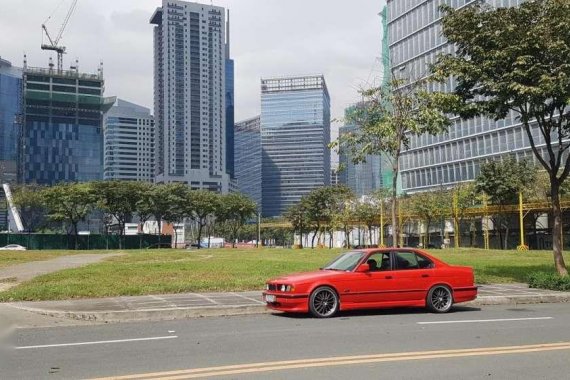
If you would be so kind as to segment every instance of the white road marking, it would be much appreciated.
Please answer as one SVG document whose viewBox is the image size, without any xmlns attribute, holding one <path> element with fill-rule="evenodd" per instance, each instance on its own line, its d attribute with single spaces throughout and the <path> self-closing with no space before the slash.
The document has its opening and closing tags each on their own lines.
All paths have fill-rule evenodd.
<svg viewBox="0 0 570 380">
<path fill-rule="evenodd" d="M 160 337 L 139 338 L 131 339 L 114 340 L 100 341 L 84 342 L 59 344 L 43 345 L 26 346 L 14 347 L 15 350 L 32 349 L 50 348 L 61 347 L 79 346 L 88 345 L 106 344 L 123 343 L 131 342 L 150 341 L 162 340 L 171 339 L 175 339 L 179 336 L 162 336 Z"/>
<path fill-rule="evenodd" d="M 536 317 L 532 318 L 525 318 L 495 319 L 473 320 L 462 320 L 442 321 L 420 322 L 416 323 L 422 325 L 435 324 L 446 324 L 469 323 L 475 323 L 498 322 L 520 321 L 535 320 L 549 320 L 554 318 L 552 317 Z"/>
<path fill-rule="evenodd" d="M 255 302 L 255 303 L 264 305 L 267 303 L 260 301 L 260 300 L 248 297 L 242 295 L 234 292 L 233 292 L 229 294 L 232 294 L 238 297 L 251 301 Z"/>
</svg>

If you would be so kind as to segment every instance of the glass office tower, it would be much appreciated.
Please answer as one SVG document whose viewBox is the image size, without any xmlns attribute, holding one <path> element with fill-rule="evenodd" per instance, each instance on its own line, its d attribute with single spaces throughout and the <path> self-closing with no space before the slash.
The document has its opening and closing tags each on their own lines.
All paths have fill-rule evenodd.
<svg viewBox="0 0 570 380">
<path fill-rule="evenodd" d="M 367 155 L 365 162 L 355 164 L 348 155 L 341 151 L 339 155 L 339 160 L 341 165 L 341 169 L 339 173 L 339 183 L 347 186 L 359 197 L 370 194 L 383 186 L 382 179 L 382 160 L 380 156 Z M 358 131 L 358 127 L 353 125 L 345 125 L 339 129 L 340 136 Z M 387 185 L 392 186 L 391 183 Z"/>
<path fill-rule="evenodd" d="M 140 181 L 149 182 L 154 182 L 154 164 L 155 160 L 154 149 L 154 119 L 149 109 L 118 98 L 112 108 L 105 114 L 104 123 L 104 180 Z"/>
<path fill-rule="evenodd" d="M 453 119 L 453 123 L 447 132 L 436 136 L 424 135 L 411 138 L 409 149 L 404 152 L 400 161 L 403 192 L 413 192 L 445 186 L 451 186 L 459 182 L 474 180 L 479 173 L 481 164 L 487 160 L 506 155 L 513 155 L 519 159 L 525 157 L 533 158 L 528 139 L 514 111 L 503 120 L 496 121 L 480 117 L 469 120 Z M 441 17 L 439 6 L 447 4 L 457 8 L 468 6 L 476 1 L 468 0 L 388 0 L 388 24 L 389 48 L 392 68 L 392 72 L 409 78 L 421 78 L 428 74 L 429 65 L 435 63 L 439 53 L 454 53 L 454 46 L 448 43 L 442 35 Z M 517 6 L 522 0 L 490 0 L 486 2 L 494 6 Z M 444 91 L 451 91 L 456 83 L 450 79 L 447 83 L 433 86 L 431 90 Z"/>
<path fill-rule="evenodd" d="M 261 210 L 262 200 L 262 152 L 261 145 L 260 116 L 252 118 L 236 123 L 234 132 L 235 144 L 235 176 L 239 192 L 245 194 L 257 204 L 259 210 Z"/>
<path fill-rule="evenodd" d="M 268 217 L 276 217 L 281 215 L 291 206 L 299 202 L 301 197 L 317 187 L 330 184 L 331 169 L 329 144 L 330 140 L 330 98 L 324 77 L 323 75 L 313 76 L 261 79 L 261 127 L 262 149 L 262 196 L 263 216 Z"/>
<path fill-rule="evenodd" d="M 19 156 L 19 174 L 21 183 L 35 183 L 45 185 L 52 185 L 62 182 L 79 182 L 103 179 L 103 114 L 113 103 L 103 98 L 104 84 L 101 70 L 96 74 L 84 74 L 74 70 L 64 70 L 24 67 L 23 85 L 24 95 L 23 123 Z"/>
<path fill-rule="evenodd" d="M 22 93 L 22 78 L 23 74 L 21 69 L 12 66 L 10 62 L 0 59 L 0 184 L 16 182 L 17 176 L 17 151 L 19 130 L 21 115 Z"/>
</svg>

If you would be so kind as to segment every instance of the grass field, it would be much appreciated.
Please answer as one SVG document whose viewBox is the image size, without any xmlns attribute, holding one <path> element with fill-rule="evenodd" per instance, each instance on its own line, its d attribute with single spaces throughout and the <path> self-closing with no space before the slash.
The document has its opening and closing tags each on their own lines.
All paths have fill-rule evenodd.
<svg viewBox="0 0 570 380">
<path fill-rule="evenodd" d="M 19 300 L 46 300 L 95 297 L 213 291 L 242 291 L 262 288 L 266 279 L 283 274 L 314 269 L 322 266 L 338 254 L 341 250 L 287 250 L 283 249 L 243 250 L 216 250 L 187 251 L 159 250 L 129 251 L 126 256 L 113 257 L 99 263 L 42 276 L 0 294 L 0 301 Z M 475 249 L 433 250 L 432 254 L 451 264 L 474 266 L 477 283 L 495 283 L 526 282 L 529 273 L 540 271 L 553 272 L 552 254 L 548 252 L 487 251 Z M 28 251 L 25 255 L 64 255 L 72 252 L 49 253 Z M 566 254 L 566 259 L 570 261 L 570 255 Z M 5 256 L 0 256 L 0 260 L 4 261 Z"/>
</svg>

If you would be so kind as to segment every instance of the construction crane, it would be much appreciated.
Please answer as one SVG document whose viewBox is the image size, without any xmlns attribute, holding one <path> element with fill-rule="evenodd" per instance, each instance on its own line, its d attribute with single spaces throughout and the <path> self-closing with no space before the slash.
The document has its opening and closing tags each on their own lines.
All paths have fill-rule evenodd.
<svg viewBox="0 0 570 380">
<path fill-rule="evenodd" d="M 61 39 L 64 31 L 76 7 L 78 0 L 73 0 L 70 8 L 65 18 L 55 39 L 52 39 L 45 24 L 50 20 L 52 16 L 48 17 L 48 18 L 42 25 L 42 29 L 48 39 L 50 44 L 43 44 L 42 42 L 41 49 L 44 50 L 49 50 L 57 52 L 57 68 L 60 73 L 63 69 L 63 56 L 66 52 L 66 47 L 58 45 Z"/>
</svg>

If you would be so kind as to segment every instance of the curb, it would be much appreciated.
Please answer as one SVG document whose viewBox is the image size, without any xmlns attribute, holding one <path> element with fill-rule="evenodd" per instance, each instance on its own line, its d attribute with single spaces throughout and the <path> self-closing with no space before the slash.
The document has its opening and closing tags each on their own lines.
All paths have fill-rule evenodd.
<svg viewBox="0 0 570 380">
<path fill-rule="evenodd" d="M 263 314 L 275 313 L 275 311 L 267 309 L 264 305 L 247 305 L 220 307 L 216 306 L 188 308 L 174 308 L 146 310 L 103 311 L 93 312 L 76 312 L 42 309 L 28 307 L 21 304 L 8 303 L 7 305 L 14 308 L 52 317 L 76 320 L 109 323 L 147 321 L 158 321 L 201 318 L 206 317 L 218 317 Z M 469 302 L 458 304 L 464 306 L 514 305 L 552 303 L 570 303 L 570 293 L 550 294 L 528 296 L 524 295 L 518 296 L 485 296 Z"/>
<path fill-rule="evenodd" d="M 44 309 L 33 308 L 15 304 L 5 304 L 8 306 L 21 310 L 57 318 L 62 318 L 74 320 L 111 323 L 122 322 L 153 321 L 161 321 L 183 319 L 190 319 L 208 317 L 216 317 L 261 314 L 272 312 L 263 305 L 250 305 L 221 307 L 181 308 L 177 308 L 157 310 L 135 310 L 113 311 L 87 312 L 74 312 Z"/>
</svg>

